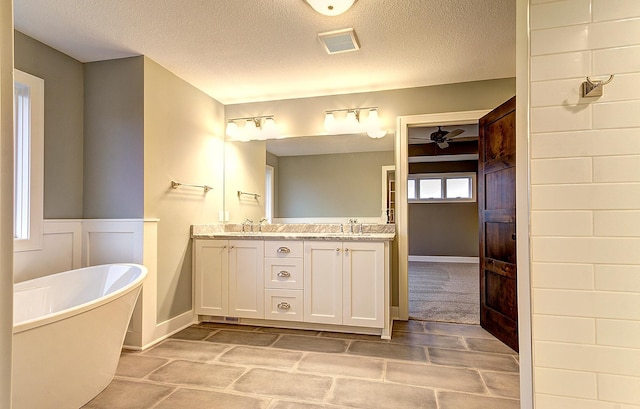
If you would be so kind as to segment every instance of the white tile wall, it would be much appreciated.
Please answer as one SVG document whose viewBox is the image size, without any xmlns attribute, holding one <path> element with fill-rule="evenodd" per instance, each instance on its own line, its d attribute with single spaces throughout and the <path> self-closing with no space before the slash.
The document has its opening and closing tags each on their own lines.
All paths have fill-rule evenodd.
<svg viewBox="0 0 640 409">
<path fill-rule="evenodd" d="M 640 378 L 636 377 L 622 376 L 603 374 L 598 374 L 598 396 L 603 400 L 623 403 L 636 404 L 640 404 Z"/>
<path fill-rule="evenodd" d="M 614 346 L 634 348 L 640 348 L 640 322 L 635 321 L 598 319 L 597 318 L 596 323 L 597 344 L 600 345 Z M 640 387 L 638 391 L 640 395 Z"/>
<path fill-rule="evenodd" d="M 627 47 L 620 47 L 598 50 L 593 51 L 593 75 L 604 75 L 614 73 L 622 74 L 625 73 L 636 73 L 640 71 L 640 46 L 631 46 Z"/>
<path fill-rule="evenodd" d="M 640 211 L 599 211 L 594 213 L 594 235 L 599 236 L 609 236 L 636 237 L 640 237 Z"/>
<path fill-rule="evenodd" d="M 622 405 L 618 403 L 582 399 L 578 398 L 571 398 L 553 395 L 538 394 L 536 401 L 536 408 L 571 409 L 640 409 L 640 406 L 634 405 Z"/>
<path fill-rule="evenodd" d="M 612 291 L 633 292 L 640 293 L 640 266 L 636 265 L 595 265 L 595 289 L 603 291 Z"/>
<path fill-rule="evenodd" d="M 584 372 L 561 370 L 545 368 L 537 368 L 535 371 L 534 382 L 539 393 L 544 393 L 567 396 L 580 397 L 596 398 L 597 394 L 597 374 L 590 372 Z"/>
<path fill-rule="evenodd" d="M 538 340 L 586 344 L 595 344 L 596 336 L 596 320 L 591 318 L 552 316 L 540 315 L 538 314 L 534 317 L 533 324 L 538 330 L 536 335 Z"/>
<path fill-rule="evenodd" d="M 592 8 L 593 14 L 593 21 L 621 19 L 632 17 L 640 17 L 640 3 L 636 0 L 593 0 Z"/>
<path fill-rule="evenodd" d="M 536 81 L 552 79 L 571 78 L 581 77 L 591 75 L 591 66 L 592 60 L 591 53 L 587 52 L 577 52 L 573 53 L 566 53 L 531 57 L 531 74 L 532 80 Z M 640 49 L 637 51 L 640 53 Z"/>
<path fill-rule="evenodd" d="M 589 236 L 593 235 L 593 212 L 589 211 L 535 211 L 531 213 L 532 227 L 531 233 L 536 236 Z"/>
<path fill-rule="evenodd" d="M 640 409 L 640 0 L 530 0 L 531 78 L 530 142 L 531 164 L 531 267 L 534 356 L 535 409 Z M 612 74 L 615 79 L 607 85 L 601 98 L 582 98 L 578 92 L 587 75 L 600 80 Z"/>
<path fill-rule="evenodd" d="M 591 264 L 545 263 L 534 263 L 536 274 L 532 279 L 532 287 L 537 288 L 570 289 L 580 290 L 594 289 L 595 278 L 594 277 L 594 266 Z"/>
<path fill-rule="evenodd" d="M 628 129 L 594 130 L 572 132 L 563 132 L 539 133 L 531 136 L 531 158 L 590 157 L 629 154 L 640 154 L 640 137 L 638 137 L 638 130 L 634 128 Z"/>
<path fill-rule="evenodd" d="M 582 183 L 592 182 L 593 177 L 592 162 L 592 158 L 568 158 L 564 159 L 540 159 L 531 161 L 531 183 L 535 184 Z"/>
</svg>

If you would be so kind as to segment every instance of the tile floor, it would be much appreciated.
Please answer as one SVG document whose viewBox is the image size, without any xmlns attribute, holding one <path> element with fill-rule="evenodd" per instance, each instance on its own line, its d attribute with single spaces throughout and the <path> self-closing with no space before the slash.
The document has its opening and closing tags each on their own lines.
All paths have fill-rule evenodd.
<svg viewBox="0 0 640 409">
<path fill-rule="evenodd" d="M 191 326 L 145 352 L 123 352 L 115 379 L 103 392 L 86 405 L 85 409 L 179 409 L 183 408 L 266 409 L 337 408 L 386 409 L 390 408 L 465 409 L 519 409 L 518 355 L 478 326 L 414 321 L 395 323 L 391 341 L 372 336 L 206 323 Z"/>
</svg>

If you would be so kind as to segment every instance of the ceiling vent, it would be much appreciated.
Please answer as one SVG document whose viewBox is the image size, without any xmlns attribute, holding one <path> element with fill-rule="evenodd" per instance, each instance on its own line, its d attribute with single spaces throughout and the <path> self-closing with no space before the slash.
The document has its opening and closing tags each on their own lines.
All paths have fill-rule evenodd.
<svg viewBox="0 0 640 409">
<path fill-rule="evenodd" d="M 328 54 L 334 54 L 355 51 L 360 48 L 355 34 L 354 29 L 350 28 L 346 29 L 323 33 L 318 34 L 318 38 L 323 45 Z"/>
</svg>

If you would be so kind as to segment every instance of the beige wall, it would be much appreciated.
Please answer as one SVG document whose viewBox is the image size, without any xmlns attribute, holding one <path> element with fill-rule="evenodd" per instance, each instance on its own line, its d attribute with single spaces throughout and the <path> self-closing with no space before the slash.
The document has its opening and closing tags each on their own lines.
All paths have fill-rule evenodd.
<svg viewBox="0 0 640 409">
<path fill-rule="evenodd" d="M 144 107 L 143 56 L 90 63 L 84 65 L 84 175 L 83 218 L 143 218 L 143 165 L 144 131 L 143 111 Z M 49 158 L 45 150 L 45 163 Z"/>
<path fill-rule="evenodd" d="M 8 0 L 1 0 L 0 5 L 0 409 L 9 409 L 11 405 L 11 387 L 13 320 L 13 181 L 13 24 L 12 2 Z"/>
<path fill-rule="evenodd" d="M 230 105 L 225 105 L 225 118 L 227 119 L 265 115 L 275 115 L 275 120 L 283 135 L 288 136 L 306 136 L 326 134 L 323 124 L 326 110 L 378 106 L 383 129 L 395 132 L 396 116 L 431 113 L 463 111 L 489 108 L 497 106 L 515 95 L 515 78 L 502 79 L 384 91 L 305 98 Z"/>
<path fill-rule="evenodd" d="M 478 202 L 429 203 L 408 203 L 408 213 L 409 256 L 451 256 L 478 257 L 479 253 L 478 208 Z M 463 161 L 459 162 L 441 162 L 409 163 L 409 174 L 460 172 L 472 172 L 477 173 L 478 166 L 477 161 Z"/>
<path fill-rule="evenodd" d="M 157 290 L 158 307 L 157 318 L 159 323 L 191 310 L 192 301 L 190 225 L 195 224 L 217 223 L 218 212 L 222 210 L 223 194 L 224 121 L 222 104 L 192 86 L 148 58 L 144 58 L 144 218 L 160 218 L 158 226 Z M 170 180 L 186 183 L 210 185 L 214 189 L 205 194 L 203 189 L 181 187 L 175 190 L 170 189 Z"/>
<path fill-rule="evenodd" d="M 640 1 L 583 0 L 563 1 L 531 0 L 531 48 L 530 52 L 531 122 L 531 227 L 534 391 L 536 409 L 593 409 L 640 408 L 640 137 L 640 18 Z M 605 86 L 602 98 L 581 98 L 578 93 L 585 77 L 615 74 L 613 81 Z"/>
<path fill-rule="evenodd" d="M 44 174 L 44 217 L 48 219 L 57 218 L 81 218 L 83 210 L 83 113 L 84 85 L 83 64 L 72 58 L 15 30 L 15 68 L 44 79 L 45 93 L 45 120 L 44 127 L 45 133 L 44 148 L 46 156 Z"/>
</svg>

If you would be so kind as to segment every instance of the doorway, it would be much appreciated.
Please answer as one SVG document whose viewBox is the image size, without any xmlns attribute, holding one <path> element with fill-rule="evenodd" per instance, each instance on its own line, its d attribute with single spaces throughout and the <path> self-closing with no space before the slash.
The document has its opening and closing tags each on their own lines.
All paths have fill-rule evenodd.
<svg viewBox="0 0 640 409">
<path fill-rule="evenodd" d="M 439 126 L 477 124 L 480 118 L 487 114 L 490 110 L 477 110 L 450 113 L 428 114 L 400 117 L 398 122 L 399 126 L 398 132 L 399 136 L 396 140 L 396 206 L 398 210 L 396 216 L 396 222 L 398 237 L 398 245 L 399 257 L 398 262 L 399 274 L 398 278 L 399 298 L 398 315 L 401 320 L 409 319 L 408 296 L 408 257 L 409 253 L 408 218 L 408 146 L 409 128 L 419 126 Z"/>
<path fill-rule="evenodd" d="M 479 131 L 477 122 L 473 124 L 456 124 L 448 126 L 412 126 L 408 128 L 408 222 L 409 250 L 408 279 L 409 318 L 415 320 L 469 324 L 480 324 L 478 265 L 478 207 L 476 181 L 478 166 L 478 139 Z"/>
<path fill-rule="evenodd" d="M 516 170 L 517 185 L 516 198 L 518 219 L 517 228 L 518 245 L 517 250 L 519 256 L 518 267 L 521 274 L 517 289 L 519 308 L 520 359 L 521 403 L 523 408 L 530 408 L 532 392 L 531 310 L 529 258 L 528 195 L 528 179 L 529 175 L 528 156 L 529 147 L 528 134 L 528 106 L 526 99 L 518 101 L 517 140 L 516 158 L 522 165 Z M 398 308 L 396 317 L 401 320 L 409 319 L 408 302 L 408 207 L 407 192 L 408 158 L 408 131 L 410 127 L 429 125 L 449 125 L 469 123 L 477 123 L 480 118 L 487 114 L 490 110 L 479 110 L 447 113 L 415 115 L 399 117 L 397 122 L 396 155 L 396 175 L 397 179 L 396 206 L 397 210 L 396 223 L 398 254 Z"/>
</svg>

